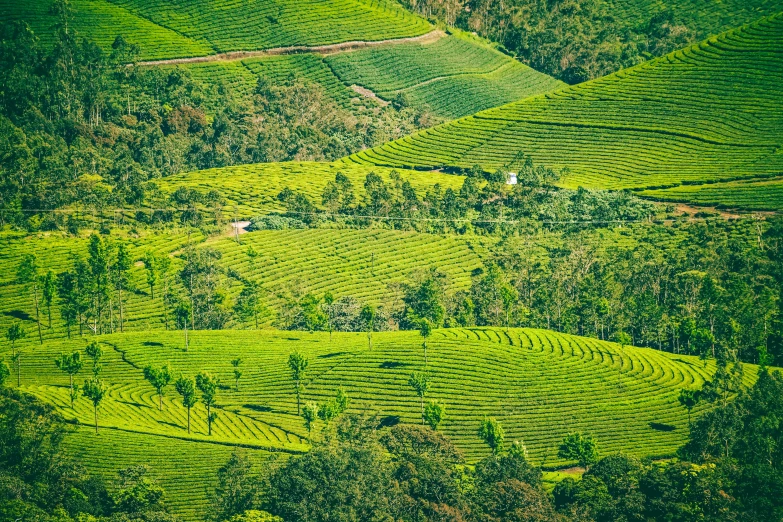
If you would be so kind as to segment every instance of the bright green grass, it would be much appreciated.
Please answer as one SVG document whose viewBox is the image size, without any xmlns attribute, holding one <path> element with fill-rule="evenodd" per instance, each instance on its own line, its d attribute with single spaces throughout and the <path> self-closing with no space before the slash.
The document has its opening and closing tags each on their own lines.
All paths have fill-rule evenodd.
<svg viewBox="0 0 783 522">
<path fill-rule="evenodd" d="M 190 0 L 186 2 L 175 2 L 171 0 L 110 0 L 131 12 L 193 39 L 207 44 L 218 52 L 264 49 L 300 45 L 308 46 L 359 40 L 379 40 L 422 35 L 432 28 L 427 21 L 404 10 L 397 4 L 389 1 L 367 0 L 251 0 L 247 1 L 225 0 Z"/>
<path fill-rule="evenodd" d="M 111 52 L 111 45 L 117 36 L 121 35 L 131 42 L 141 47 L 141 59 L 159 58 L 160 59 L 213 54 L 214 50 L 208 43 L 196 41 L 130 12 L 105 0 L 74 0 L 70 3 L 75 12 L 72 28 L 80 35 L 89 38 L 106 51 Z M 55 34 L 53 29 L 58 20 L 48 12 L 52 0 L 0 0 L 0 23 L 6 24 L 13 20 L 25 20 L 45 45 L 50 46 L 54 45 Z"/>
<path fill-rule="evenodd" d="M 369 164 L 404 166 L 470 166 L 479 164 L 488 169 L 506 165 L 520 150 L 532 156 L 535 162 L 556 168 L 568 167 L 572 173 L 560 182 L 565 187 L 620 188 L 665 186 L 684 181 L 700 181 L 783 172 L 783 114 L 779 106 L 783 91 L 783 15 L 776 15 L 694 46 L 601 79 L 478 113 L 351 156 L 348 161 Z"/>
<path fill-rule="evenodd" d="M 458 33 L 432 43 L 422 44 L 414 43 L 335 54 L 326 58 L 326 62 L 347 85 L 359 85 L 371 90 L 380 97 L 390 100 L 403 91 L 414 105 L 428 105 L 435 113 L 448 118 L 460 117 L 481 110 L 552 90 L 565 84 L 529 68 L 472 37 Z"/>
<path fill-rule="evenodd" d="M 190 520 L 202 520 L 206 509 L 210 508 L 210 495 L 217 483 L 217 471 L 229 458 L 234 447 L 220 444 L 202 443 L 141 433 L 104 429 L 96 436 L 92 428 L 82 426 L 66 436 L 64 446 L 68 455 L 75 459 L 91 473 L 102 477 L 109 481 L 116 479 L 118 470 L 141 464 L 149 466 L 150 474 L 165 490 L 164 502 L 171 512 Z M 271 455 L 268 451 L 246 448 L 242 450 L 254 465 L 254 471 L 258 472 Z"/>
<path fill-rule="evenodd" d="M 641 195 L 664 201 L 685 201 L 698 204 L 747 210 L 776 211 L 783 210 L 783 179 L 777 178 L 769 180 L 744 180 L 710 184 L 692 185 L 683 185 L 666 189 L 650 190 L 642 191 Z"/>
<path fill-rule="evenodd" d="M 255 164 L 204 170 L 167 177 L 158 181 L 158 185 L 164 193 L 168 194 L 183 186 L 198 190 L 203 193 L 216 188 L 227 201 L 226 209 L 232 212 L 236 205 L 240 217 L 252 217 L 261 213 L 284 210 L 284 206 L 276 197 L 285 187 L 306 193 L 316 205 L 321 206 L 321 195 L 327 183 L 334 180 L 337 172 L 342 172 L 351 180 L 357 198 L 362 198 L 364 193 L 364 180 L 369 172 L 374 172 L 389 183 L 390 168 L 308 162 L 287 162 L 281 163 Z M 444 189 L 451 188 L 456 191 L 462 186 L 465 177 L 433 172 L 425 173 L 397 168 L 401 180 L 408 180 L 421 196 L 437 182 Z"/>
<path fill-rule="evenodd" d="M 101 426 L 204 442 L 211 439 L 225 443 L 296 451 L 302 449 L 306 431 L 296 412 L 296 401 L 285 360 L 292 351 L 299 350 L 311 359 L 303 400 L 321 401 L 331 397 L 341 385 L 352 399 L 350 412 L 375 411 L 387 422 L 418 422 L 419 402 L 406 383 L 410 373 L 425 366 L 419 332 L 375 333 L 370 351 L 365 334 L 335 333 L 331 341 L 327 333 L 259 331 L 195 331 L 189 351 L 184 352 L 181 332 L 134 333 L 101 337 L 106 354 L 103 377 L 110 385 L 109 395 L 99 410 Z M 446 403 L 447 417 L 441 428 L 474 462 L 489 451 L 474 433 L 485 415 L 500 419 L 509 441 L 523 440 L 534 462 L 546 466 L 569 465 L 556 456 L 558 442 L 568 432 L 579 431 L 595 436 L 602 454 L 622 452 L 640 456 L 670 456 L 687 437 L 687 416 L 676 399 L 681 388 L 699 386 L 714 366 L 694 358 L 532 329 L 438 330 L 428 342 L 428 368 L 434 381 L 429 397 Z M 213 371 L 224 383 L 218 395 L 218 417 L 211 437 L 206 435 L 203 405 L 193 409 L 193 432 L 189 437 L 184 428 L 185 411 L 172 388 L 167 390 L 162 411 L 158 410 L 155 392 L 143 379 L 141 367 L 169 362 L 176 373 L 192 375 L 201 370 Z M 91 405 L 81 397 L 72 410 L 67 399 L 67 376 L 56 369 L 52 359 L 61 352 L 84 347 L 88 338 L 48 343 L 22 351 L 22 388 L 52 404 L 66 417 L 92 425 Z M 244 375 L 235 391 L 230 360 L 241 356 Z M 745 371 L 750 384 L 756 369 L 749 364 Z M 86 367 L 76 379 L 78 383 L 89 375 Z"/>
</svg>

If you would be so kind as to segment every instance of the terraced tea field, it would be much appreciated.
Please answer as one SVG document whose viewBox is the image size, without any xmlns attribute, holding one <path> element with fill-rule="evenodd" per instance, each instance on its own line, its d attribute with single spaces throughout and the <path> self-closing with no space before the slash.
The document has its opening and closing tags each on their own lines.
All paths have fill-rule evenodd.
<svg viewBox="0 0 783 522">
<path fill-rule="evenodd" d="M 184 469 L 182 484 L 172 482 L 170 488 L 192 490 L 192 476 L 226 455 L 225 446 L 213 451 L 207 441 L 289 451 L 304 450 L 305 428 L 296 414 L 296 402 L 286 363 L 288 354 L 297 349 L 311 359 L 303 399 L 320 401 L 331 397 L 341 385 L 351 398 L 350 412 L 377 412 L 384 423 L 418 422 L 418 400 L 407 384 L 408 374 L 425 366 L 420 337 L 417 332 L 375 333 L 371 350 L 364 334 L 335 333 L 331 342 L 327 333 L 256 331 L 196 331 L 188 352 L 184 352 L 181 332 L 134 333 L 99 337 L 104 348 L 103 377 L 111 387 L 98 413 L 103 430 L 98 436 L 84 429 L 92 423 L 91 404 L 80 397 L 72 410 L 68 402 L 68 376 L 56 369 L 52 359 L 61 352 L 83 348 L 89 338 L 55 342 L 23 351 L 22 388 L 55 405 L 61 414 L 84 425 L 68 443 L 90 454 L 91 466 L 107 471 L 125 465 L 129 459 L 161 466 L 157 473 L 164 473 L 189 451 L 206 451 L 206 458 L 193 469 Z M 436 331 L 428 343 L 428 368 L 434 384 L 428 396 L 446 403 L 447 417 L 441 428 L 474 462 L 489 452 L 474 432 L 486 414 L 500 419 L 509 440 L 524 440 L 534 462 L 550 467 L 570 464 L 556 457 L 557 444 L 564 435 L 575 430 L 589 433 L 598 439 L 600 453 L 624 452 L 641 456 L 670 456 L 686 436 L 687 416 L 676 400 L 681 388 L 699 386 L 714 366 L 691 357 L 532 329 L 457 329 Z M 189 436 L 185 429 L 185 411 L 173 389 L 166 390 L 161 411 L 153 388 L 143 379 L 141 367 L 170 363 L 176 375 L 208 370 L 222 380 L 217 402 L 218 417 L 211 437 L 207 435 L 202 404 L 192 411 L 193 431 Z M 230 360 L 240 356 L 244 374 L 235 390 Z M 116 461 L 114 448 L 126 441 L 131 450 Z M 173 462 L 161 462 L 161 451 L 172 446 Z M 750 384 L 756 369 L 748 365 L 745 373 Z M 76 378 L 77 382 L 89 375 L 87 367 Z M 145 437 L 156 435 L 154 444 L 146 443 Z"/>
<path fill-rule="evenodd" d="M 779 178 L 772 179 L 752 180 L 745 180 L 695 185 L 682 185 L 666 189 L 648 190 L 643 191 L 639 194 L 663 201 L 684 201 L 704 205 L 735 209 L 765 211 L 778 211 L 783 210 L 783 180 Z"/>
<path fill-rule="evenodd" d="M 535 162 L 559 169 L 569 167 L 571 174 L 559 182 L 563 186 L 617 189 L 665 186 L 686 181 L 702 181 L 783 173 L 783 116 L 778 103 L 783 97 L 783 14 L 767 17 L 741 29 L 733 30 L 689 48 L 600 79 L 500 107 L 419 132 L 411 136 L 350 156 L 348 162 L 402 167 L 481 166 L 490 169 L 506 165 L 520 150 L 532 156 Z"/>
<path fill-rule="evenodd" d="M 454 118 L 552 90 L 565 84 L 544 74 L 539 73 L 499 52 L 472 36 L 458 32 L 433 43 L 422 44 L 414 43 L 368 49 L 328 56 L 325 61 L 345 84 L 365 87 L 386 100 L 390 100 L 400 93 L 405 93 L 412 104 L 428 105 L 435 113 L 448 118 Z"/>
<path fill-rule="evenodd" d="M 304 192 L 316 205 L 321 206 L 321 195 L 327 183 L 334 180 L 337 173 L 342 172 L 353 184 L 356 197 L 360 202 L 364 195 L 364 182 L 368 172 L 375 172 L 389 184 L 391 169 L 387 168 L 310 162 L 288 162 L 280 163 L 255 164 L 204 170 L 171 176 L 158 180 L 158 185 L 164 194 L 169 194 L 181 187 L 192 188 L 204 194 L 215 188 L 226 200 L 226 208 L 232 211 L 237 208 L 240 217 L 248 218 L 274 211 L 284 210 L 284 205 L 275 197 L 285 188 Z M 400 179 L 409 181 L 415 190 L 423 196 L 428 188 L 439 183 L 444 191 L 449 187 L 456 191 L 462 186 L 465 177 L 433 172 L 424 173 L 411 170 L 397 169 Z"/>
<path fill-rule="evenodd" d="M 175 5 L 166 0 L 74 0 L 72 6 L 75 12 L 73 27 L 81 34 L 109 50 L 115 37 L 121 33 L 129 42 L 139 44 L 142 49 L 141 60 L 201 56 L 236 50 L 254 50 L 303 45 L 308 46 L 360 40 L 373 41 L 418 36 L 426 33 L 432 28 L 427 21 L 406 11 L 396 3 L 386 0 L 308 0 L 300 1 L 282 0 L 239 2 L 231 0 L 197 0 Z M 27 21 L 44 42 L 53 42 L 56 19 L 49 11 L 51 0 L 0 0 L 0 23 L 19 19 Z"/>
</svg>

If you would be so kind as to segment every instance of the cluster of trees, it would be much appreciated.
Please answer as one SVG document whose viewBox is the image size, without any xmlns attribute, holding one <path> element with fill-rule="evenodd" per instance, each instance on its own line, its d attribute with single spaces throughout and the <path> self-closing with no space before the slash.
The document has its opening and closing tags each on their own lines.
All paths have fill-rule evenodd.
<svg viewBox="0 0 783 522">
<path fill-rule="evenodd" d="M 501 45 L 504 50 L 535 69 L 572 84 L 596 78 L 686 46 L 700 36 L 677 20 L 671 10 L 662 10 L 645 22 L 632 25 L 613 16 L 610 5 L 600 0 L 574 1 L 528 0 L 514 0 L 506 2 L 493 2 L 489 0 L 403 0 L 403 6 L 422 15 L 440 20 L 451 26 L 476 33 Z"/>
<path fill-rule="evenodd" d="M 49 210 L 75 203 L 92 210 L 108 207 L 138 206 L 156 193 L 149 180 L 189 170 L 256 162 L 292 160 L 329 160 L 402 136 L 435 123 L 425 110 L 397 107 L 348 110 L 335 104 L 320 84 L 296 77 L 276 82 L 262 77 L 251 94 L 239 94 L 224 82 L 203 83 L 191 77 L 186 68 L 133 67 L 140 49 L 118 35 L 109 54 L 75 33 L 70 20 L 72 15 L 68 0 L 55 0 L 52 7 L 60 17 L 53 49 L 41 44 L 27 25 L 21 22 L 4 24 L 0 32 L 0 154 L 3 158 L 0 175 L 0 225 L 9 222 L 35 229 L 67 226 L 67 216 L 36 210 Z"/>
<path fill-rule="evenodd" d="M 381 223 L 391 228 L 433 233 L 459 233 L 500 234 L 521 230 L 535 229 L 549 223 L 589 222 L 603 227 L 616 221 L 641 221 L 655 217 L 660 211 L 654 204 L 640 199 L 625 191 L 617 192 L 584 189 L 574 190 L 555 189 L 551 186 L 561 175 L 551 169 L 535 164 L 529 156 L 519 153 L 509 165 L 493 172 L 485 172 L 478 166 L 465 170 L 467 176 L 460 190 L 444 189 L 437 183 L 421 197 L 407 180 L 402 180 L 397 171 L 392 171 L 388 182 L 372 171 L 365 177 L 363 198 L 357 198 L 353 184 L 344 174 L 338 172 L 323 190 L 320 207 L 303 192 L 285 188 L 276 197 L 285 204 L 287 212 L 283 217 L 294 221 L 287 226 L 317 226 L 320 221 L 332 221 L 348 226 L 364 227 Z M 256 228 L 274 228 L 266 216 L 255 221 Z M 509 172 L 516 172 L 517 184 L 508 185 Z"/>
</svg>

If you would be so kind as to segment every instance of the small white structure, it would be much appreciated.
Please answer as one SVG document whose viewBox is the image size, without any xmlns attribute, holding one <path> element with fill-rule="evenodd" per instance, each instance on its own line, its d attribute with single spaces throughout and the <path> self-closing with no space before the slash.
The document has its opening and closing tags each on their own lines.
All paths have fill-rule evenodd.
<svg viewBox="0 0 783 522">
<path fill-rule="evenodd" d="M 517 183 L 517 173 L 515 172 L 509 172 L 508 174 L 508 178 L 506 184 L 511 185 L 516 185 Z"/>
</svg>

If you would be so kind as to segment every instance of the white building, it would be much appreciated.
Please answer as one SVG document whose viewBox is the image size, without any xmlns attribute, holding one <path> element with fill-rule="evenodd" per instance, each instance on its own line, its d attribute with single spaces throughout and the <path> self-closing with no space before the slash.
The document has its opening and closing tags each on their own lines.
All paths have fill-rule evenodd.
<svg viewBox="0 0 783 522">
<path fill-rule="evenodd" d="M 515 172 L 509 172 L 508 175 L 507 184 L 510 185 L 516 185 L 517 183 L 517 173 Z"/>
</svg>

